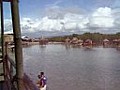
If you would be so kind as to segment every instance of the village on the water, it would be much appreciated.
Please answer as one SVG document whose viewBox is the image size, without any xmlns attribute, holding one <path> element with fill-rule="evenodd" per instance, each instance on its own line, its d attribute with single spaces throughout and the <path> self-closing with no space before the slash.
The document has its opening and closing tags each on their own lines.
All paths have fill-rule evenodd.
<svg viewBox="0 0 120 90">
<path fill-rule="evenodd" d="M 84 34 L 80 34 L 82 35 L 75 34 L 63 36 L 59 36 L 49 37 L 48 38 L 46 37 L 40 36 L 42 37 L 35 38 L 31 38 L 28 36 L 22 36 L 21 38 L 23 47 L 24 46 L 39 45 L 55 44 L 61 44 L 66 45 L 72 47 L 82 47 L 89 48 L 101 46 L 105 48 L 115 48 L 119 50 L 120 48 L 120 33 L 114 34 L 110 34 L 112 35 L 108 34 L 108 35 L 106 34 L 107 35 L 96 33 L 86 33 Z M 14 48 L 13 35 L 11 34 L 6 34 L 5 36 L 4 34 L 5 42 L 7 42 L 9 47 L 7 48 L 10 48 L 12 51 Z"/>
</svg>

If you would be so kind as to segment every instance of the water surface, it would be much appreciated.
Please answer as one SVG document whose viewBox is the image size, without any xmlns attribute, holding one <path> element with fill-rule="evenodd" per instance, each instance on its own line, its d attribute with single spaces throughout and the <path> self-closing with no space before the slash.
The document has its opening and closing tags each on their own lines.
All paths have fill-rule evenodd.
<svg viewBox="0 0 120 90">
<path fill-rule="evenodd" d="M 63 45 L 47 45 L 46 47 L 38 46 L 40 45 L 36 45 L 34 46 L 28 47 L 23 49 L 24 55 L 24 67 L 25 71 L 31 78 L 35 82 L 36 82 L 38 73 L 41 71 L 44 71 L 48 79 L 48 90 L 120 90 L 120 52 L 113 48 L 95 48 L 91 49 L 79 48 L 72 48 L 66 47 Z"/>
</svg>

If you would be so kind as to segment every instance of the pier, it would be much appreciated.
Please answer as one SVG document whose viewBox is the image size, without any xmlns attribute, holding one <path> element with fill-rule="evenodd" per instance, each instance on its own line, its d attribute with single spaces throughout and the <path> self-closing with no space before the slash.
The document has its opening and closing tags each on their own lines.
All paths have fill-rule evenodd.
<svg viewBox="0 0 120 90">
<path fill-rule="evenodd" d="M 22 51 L 21 34 L 20 26 L 19 9 L 18 5 L 19 1 L 17 0 L 0 0 L 0 10 L 1 16 L 0 14 L 1 22 L 1 40 L 0 57 L 0 90 L 39 90 L 29 77 L 29 76 L 24 73 L 23 66 L 23 58 Z M 8 43 L 6 41 L 5 43 L 4 36 L 4 10 L 3 5 L 4 7 L 4 2 L 10 3 L 11 14 L 12 18 L 13 35 L 14 38 L 15 60 L 13 60 L 10 58 L 7 50 L 8 46 L 7 47 Z"/>
</svg>

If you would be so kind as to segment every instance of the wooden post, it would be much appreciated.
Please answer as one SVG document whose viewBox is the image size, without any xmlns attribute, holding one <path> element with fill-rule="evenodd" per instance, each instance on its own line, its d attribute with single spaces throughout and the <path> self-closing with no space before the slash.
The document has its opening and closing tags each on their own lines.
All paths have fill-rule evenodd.
<svg viewBox="0 0 120 90">
<path fill-rule="evenodd" d="M 1 40 L 2 52 L 2 59 L 4 59 L 4 21 L 3 10 L 3 3 L 4 2 L 0 1 L 0 9 L 1 17 L 0 15 L 1 23 Z M 6 77 L 6 72 L 5 68 L 6 66 L 4 62 L 4 60 L 3 61 L 3 65 L 4 77 L 5 81 L 6 80 L 5 75 Z"/>
<path fill-rule="evenodd" d="M 20 24 L 19 13 L 18 0 L 12 0 L 11 5 L 12 18 L 13 28 L 14 37 L 15 47 L 15 53 L 16 67 L 16 72 L 17 82 L 18 90 L 24 90 L 23 81 L 23 74 L 24 76 L 23 71 L 23 59 L 22 50 L 21 37 Z"/>
<path fill-rule="evenodd" d="M 3 3 L 4 2 L 0 1 L 0 9 L 1 17 L 0 15 L 1 23 L 1 41 L 2 51 L 2 55 L 4 55 L 4 23 L 3 10 Z"/>
</svg>

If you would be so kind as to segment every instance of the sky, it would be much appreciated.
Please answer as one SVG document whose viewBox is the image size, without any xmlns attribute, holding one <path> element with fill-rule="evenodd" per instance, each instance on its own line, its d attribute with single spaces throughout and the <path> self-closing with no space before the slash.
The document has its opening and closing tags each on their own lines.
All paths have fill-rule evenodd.
<svg viewBox="0 0 120 90">
<path fill-rule="evenodd" d="M 120 0 L 19 0 L 19 11 L 20 15 L 21 31 L 23 33 L 30 33 L 34 35 L 39 32 L 51 32 L 57 35 L 58 32 L 68 33 L 78 33 L 91 32 L 110 33 L 115 33 L 120 32 Z M 5 28 L 5 32 L 7 33 L 12 32 L 11 18 L 10 3 L 4 3 L 4 8 Z"/>
</svg>

